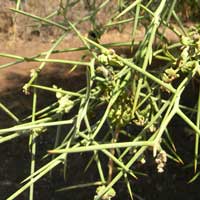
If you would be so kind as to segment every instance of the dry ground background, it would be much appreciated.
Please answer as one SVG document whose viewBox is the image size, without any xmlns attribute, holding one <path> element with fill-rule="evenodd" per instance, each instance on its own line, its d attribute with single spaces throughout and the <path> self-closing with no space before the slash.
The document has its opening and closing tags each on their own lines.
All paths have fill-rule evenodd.
<svg viewBox="0 0 200 200">
<path fill-rule="evenodd" d="M 7 8 L 15 6 L 15 1 L 5 0 L 0 2 L 0 52 L 9 53 L 24 56 L 32 56 L 40 52 L 48 50 L 52 44 L 52 40 L 61 33 L 55 28 L 48 27 L 30 26 L 34 22 L 26 17 L 14 14 Z M 186 182 L 191 176 L 191 170 L 184 170 L 174 163 L 169 162 L 166 172 L 160 175 L 155 173 L 155 168 L 151 164 L 142 169 L 150 175 L 145 177 L 134 183 L 136 193 L 141 195 L 145 200 L 170 199 L 187 199 L 196 200 L 200 199 L 199 188 L 199 180 L 189 186 Z M 29 174 L 29 165 L 28 142 L 26 138 L 20 139 L 0 145 L 0 199 L 5 199 L 13 192 L 20 187 L 19 182 Z M 19 117 L 24 116 L 31 113 L 31 96 L 25 96 L 22 92 L 22 87 L 29 79 L 30 69 L 38 67 L 38 63 L 29 63 L 20 64 L 0 70 L 0 101 L 9 107 Z M 66 199 L 82 199 L 86 199 L 94 193 L 94 189 L 75 191 L 64 193 L 54 193 L 54 190 L 64 185 L 61 168 L 54 172 L 53 178 L 46 177 L 42 178 L 36 186 L 36 200 L 47 199 L 53 200 Z M 74 73 L 69 73 L 69 66 L 64 65 L 48 64 L 43 72 L 40 81 L 46 85 L 52 86 L 54 84 L 72 90 L 77 90 L 83 84 L 85 79 L 81 71 Z M 50 13 L 58 8 L 58 1 L 52 0 L 29 0 L 24 2 L 23 9 L 39 16 L 46 16 Z M 121 41 L 129 41 L 130 33 L 130 27 L 125 27 L 122 32 L 115 30 L 111 30 L 102 36 L 101 41 L 105 43 Z M 74 161 L 69 168 L 74 170 L 69 178 L 69 185 L 73 184 L 81 178 L 76 170 L 76 161 L 78 160 L 81 164 L 80 168 L 85 166 L 86 160 L 85 156 L 77 157 L 70 158 Z M 192 145 L 185 144 L 193 141 L 186 133 L 180 142 L 180 138 L 174 138 L 175 142 L 179 142 L 179 150 L 185 149 L 183 157 L 187 160 L 192 150 Z M 39 154 L 37 159 L 40 159 L 47 149 L 51 147 L 53 143 L 50 135 L 45 138 L 40 138 L 38 149 Z M 77 39 L 73 33 L 69 33 L 64 41 L 58 48 L 78 47 L 82 43 Z M 69 19 L 73 21 L 82 16 L 87 12 L 83 1 L 69 13 Z M 75 52 L 73 53 L 65 53 L 52 56 L 58 58 L 76 60 L 80 59 L 84 52 Z M 41 92 L 39 106 L 47 105 L 56 99 L 52 94 Z M 0 128 L 9 127 L 13 122 L 0 110 Z M 118 195 L 117 199 L 128 199 L 126 189 L 119 182 L 118 187 Z M 90 23 L 84 23 L 79 28 L 85 35 L 91 28 Z M 183 132 L 182 125 L 172 124 L 171 129 L 179 132 Z M 106 16 L 102 14 L 98 16 L 100 20 L 104 21 L 108 14 L 110 8 L 106 8 L 105 13 L 108 13 Z M 6 58 L 0 58 L 0 65 L 12 61 Z M 143 35 L 143 30 L 138 31 L 137 41 L 141 40 Z M 24 194 L 18 198 L 20 200 L 27 199 L 27 193 Z M 173 40 L 177 40 L 169 31 L 168 36 Z M 128 49 L 122 48 L 119 53 L 127 53 Z M 90 175 L 86 174 L 85 177 L 89 176 L 89 180 L 94 178 L 96 174 Z M 38 167 L 44 163 L 38 163 Z M 55 20 L 59 20 L 59 16 Z"/>
<path fill-rule="evenodd" d="M 27 57 L 35 55 L 40 52 L 47 51 L 51 46 L 55 38 L 60 35 L 60 30 L 54 27 L 40 26 L 40 24 L 25 16 L 13 13 L 9 8 L 15 7 L 15 2 L 8 0 L 0 1 L 0 39 L 1 43 L 0 48 L 0 52 L 14 54 Z M 19 77 L 28 77 L 31 68 L 36 68 L 39 64 L 30 62 L 28 63 L 25 62 L 8 68 L 1 69 L 0 78 L 1 83 L 0 91 L 6 91 L 11 90 L 12 86 L 16 86 L 16 81 L 19 81 Z M 29 1 L 24 1 L 23 8 L 26 11 L 42 17 L 46 16 L 59 8 L 59 1 L 49 0 L 27 0 Z M 131 30 L 131 26 L 126 26 L 120 32 L 116 29 L 112 29 L 105 33 L 101 38 L 101 43 L 122 42 L 130 41 Z M 71 22 L 76 21 L 84 16 L 88 11 L 84 3 L 86 0 L 72 8 L 67 17 Z M 65 39 L 57 49 L 60 49 L 72 47 L 80 47 L 82 44 L 73 32 L 69 32 Z M 56 74 L 63 76 L 69 75 L 64 67 L 65 73 L 63 74 L 62 66 L 47 64 L 45 74 L 55 74 L 52 72 L 56 71 Z M 52 57 L 74 60 L 79 60 L 84 52 L 71 52 L 56 55 Z M 111 15 L 110 9 L 115 6 L 115 2 L 102 11 L 97 17 L 99 22 L 104 23 Z M 85 36 L 92 27 L 92 26 L 89 22 L 85 22 L 78 26 L 78 27 Z M 138 41 L 143 40 L 144 30 L 142 27 L 138 32 L 135 40 Z M 172 40 L 177 40 L 176 36 L 171 31 L 167 31 L 168 38 Z M 5 58 L 0 58 L 0 64 L 3 64 L 13 60 Z M 129 49 L 123 48 L 118 49 L 119 53 L 128 53 Z M 60 22 L 61 18 L 59 15 L 53 18 L 56 22 Z M 17 83 L 21 86 L 24 82 Z"/>
</svg>

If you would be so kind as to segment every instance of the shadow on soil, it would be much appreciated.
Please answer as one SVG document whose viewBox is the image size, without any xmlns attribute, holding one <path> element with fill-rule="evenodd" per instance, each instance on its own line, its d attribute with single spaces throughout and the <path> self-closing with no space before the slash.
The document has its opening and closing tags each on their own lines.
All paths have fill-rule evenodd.
<svg viewBox="0 0 200 200">
<path fill-rule="evenodd" d="M 142 176 L 137 180 L 130 178 L 131 185 L 137 197 L 134 199 L 156 200 L 160 199 L 164 200 L 175 199 L 187 199 L 196 200 L 200 199 L 199 187 L 200 179 L 191 184 L 186 183 L 192 176 L 192 168 L 186 170 L 179 165 L 169 160 L 164 174 L 158 174 L 151 153 L 145 165 L 138 168 L 143 172 L 148 173 L 148 176 Z M 89 160 L 89 154 L 73 154 L 69 156 L 69 164 L 67 168 L 67 181 L 64 181 L 63 174 L 63 166 L 59 166 L 52 172 L 52 176 L 48 174 L 39 180 L 35 186 L 35 200 L 47 199 L 52 200 L 71 200 L 69 199 L 79 200 L 92 199 L 95 194 L 95 188 L 86 188 L 79 190 L 73 190 L 65 192 L 55 192 L 56 189 L 80 183 L 97 181 L 99 177 L 95 167 L 93 164 L 86 173 L 82 173 Z M 15 191 L 21 187 L 20 182 L 29 175 L 30 157 L 28 146 L 28 137 L 22 137 L 0 145 L 0 158 L 1 162 L 0 167 L 0 199 L 5 199 Z M 8 79 L 14 83 L 11 89 L 1 94 L 0 101 L 11 109 L 20 119 L 32 113 L 31 112 L 32 97 L 24 95 L 21 88 L 29 79 L 29 77 L 22 76 L 15 74 L 9 74 Z M 57 86 L 69 90 L 78 91 L 85 83 L 85 78 L 82 73 L 76 74 L 70 74 L 62 67 L 50 73 L 45 72 L 40 80 L 40 84 L 48 86 L 55 84 L 60 84 Z M 170 131 L 177 147 L 177 153 L 181 154 L 183 160 L 187 163 L 191 160 L 193 153 L 194 139 L 185 130 L 186 125 L 179 121 L 178 117 L 170 124 Z M 38 139 L 37 154 L 36 159 L 38 168 L 44 165 L 51 158 L 41 159 L 45 154 L 47 149 L 51 149 L 53 145 L 55 129 L 51 127 L 48 134 L 41 135 Z M 45 91 L 39 91 L 38 109 L 47 106 L 56 100 L 55 94 Z M 130 199 L 126 186 L 122 180 L 114 187 L 117 191 L 117 200 L 126 199 Z M 3 111 L 0 110 L 1 128 L 5 128 L 15 124 Z M 24 200 L 28 200 L 28 191 L 25 191 L 21 196 L 15 199 Z M 102 157 L 105 161 L 104 169 L 108 168 L 106 158 Z"/>
</svg>

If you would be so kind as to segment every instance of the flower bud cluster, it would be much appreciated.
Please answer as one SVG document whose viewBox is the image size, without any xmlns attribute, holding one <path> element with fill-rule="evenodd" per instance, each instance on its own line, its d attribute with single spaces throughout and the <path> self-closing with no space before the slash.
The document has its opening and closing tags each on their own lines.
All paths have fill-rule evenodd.
<svg viewBox="0 0 200 200">
<path fill-rule="evenodd" d="M 157 169 L 158 173 L 163 173 L 164 171 L 164 167 L 166 166 L 167 158 L 167 153 L 163 150 L 161 150 L 157 155 L 156 159 L 155 160 L 155 161 L 157 165 Z"/>
</svg>

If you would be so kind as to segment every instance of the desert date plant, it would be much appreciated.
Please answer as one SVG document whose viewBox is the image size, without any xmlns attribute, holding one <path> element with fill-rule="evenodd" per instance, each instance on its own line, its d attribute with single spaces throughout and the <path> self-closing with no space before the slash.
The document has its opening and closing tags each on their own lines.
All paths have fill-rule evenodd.
<svg viewBox="0 0 200 200">
<path fill-rule="evenodd" d="M 90 187 L 96 187 L 96 194 L 90 199 L 101 200 L 113 199 L 117 193 L 115 186 L 121 179 L 126 186 L 131 199 L 134 199 L 134 190 L 130 180 L 136 180 L 144 173 L 136 168 L 140 165 L 145 165 L 148 156 L 154 159 L 158 174 L 164 172 L 168 158 L 182 164 L 182 159 L 176 152 L 176 148 L 168 128 L 169 124 L 175 116 L 179 116 L 194 132 L 195 141 L 193 162 L 195 178 L 199 175 L 198 169 L 200 124 L 200 94 L 199 85 L 200 65 L 199 61 L 200 53 L 200 27 L 185 28 L 176 12 L 178 1 L 157 0 L 145 1 L 141 0 L 131 1 L 119 0 L 116 6 L 110 0 L 98 1 L 60 0 L 60 8 L 46 17 L 37 16 L 20 9 L 19 0 L 16 8 L 10 8 L 14 13 L 32 18 L 35 21 L 47 26 L 53 26 L 61 30 L 62 34 L 57 38 L 48 51 L 39 53 L 30 57 L 26 57 L 4 53 L 0 53 L 0 57 L 11 57 L 14 61 L 0 66 L 1 69 L 11 67 L 15 64 L 23 62 L 38 62 L 38 68 L 32 70 L 30 74 L 30 80 L 24 85 L 23 90 L 26 95 L 33 95 L 32 115 L 18 119 L 13 112 L 1 103 L 0 106 L 17 124 L 0 130 L 0 144 L 26 135 L 29 139 L 29 146 L 31 157 L 30 176 L 23 180 L 21 188 L 9 197 L 8 200 L 14 199 L 29 188 L 29 199 L 34 199 L 34 186 L 40 178 L 51 172 L 57 165 L 63 165 L 64 177 L 67 181 L 68 155 L 92 152 L 86 169 L 94 162 L 99 176 L 96 181 L 62 188 L 58 191 L 63 191 L 76 188 Z M 51 87 L 39 84 L 38 78 L 48 62 L 53 63 L 65 64 L 73 71 L 83 69 L 87 80 L 79 91 L 66 90 L 55 85 Z M 40 139 L 41 134 L 48 133 L 48 127 L 56 126 L 55 143 L 52 149 L 48 149 L 44 159 L 52 155 L 51 160 L 38 170 L 35 169 L 35 162 L 39 162 L 37 158 L 37 143 Z M 101 42 L 101 36 L 110 29 L 117 28 L 122 29 L 126 26 L 131 27 L 130 41 L 105 44 Z M 196 82 L 198 93 L 198 99 L 194 108 L 183 104 L 182 95 L 191 82 Z M 73 48 L 68 48 L 57 50 L 58 45 L 63 41 L 69 32 L 73 32 L 82 42 L 84 46 Z M 44 90 L 55 94 L 57 101 L 38 111 L 37 105 L 40 100 L 38 96 L 38 90 Z M 73 51 L 86 51 L 87 60 L 84 56 L 79 60 L 50 59 L 51 54 L 67 53 Z M 77 21 L 70 21 L 67 16 L 70 9 L 79 4 L 83 4 L 88 11 L 85 16 Z M 99 16 L 107 7 L 112 7 L 111 14 L 106 21 L 100 22 Z M 130 47 L 130 55 L 125 56 L 116 53 L 115 47 Z M 87 36 L 78 28 L 80 24 L 88 22 L 92 25 Z M 171 30 L 177 38 L 177 42 L 171 42 L 165 35 L 166 30 Z M 146 30 L 142 41 L 135 40 L 137 32 L 142 27 Z M 56 15 L 62 16 L 63 21 L 55 21 L 52 17 Z M 68 132 L 62 132 L 61 127 L 68 127 Z M 102 155 L 107 158 L 102 160 Z M 190 119 L 190 115 L 196 116 Z"/>
</svg>

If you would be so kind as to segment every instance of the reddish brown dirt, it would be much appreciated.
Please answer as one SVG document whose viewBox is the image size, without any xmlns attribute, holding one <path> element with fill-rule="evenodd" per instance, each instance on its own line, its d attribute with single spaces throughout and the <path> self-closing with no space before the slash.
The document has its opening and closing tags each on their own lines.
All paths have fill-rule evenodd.
<svg viewBox="0 0 200 200">
<path fill-rule="evenodd" d="M 3 38 L 0 38 L 1 45 L 0 49 L 0 53 L 6 53 L 26 57 L 30 57 L 42 52 L 49 50 L 52 45 L 52 41 L 44 42 L 40 38 L 35 36 L 34 35 L 31 41 L 26 41 L 18 39 L 20 38 L 15 39 L 11 36 L 6 42 Z M 20 81 L 18 77 L 28 78 L 30 74 L 30 70 L 38 67 L 40 63 L 28 62 L 24 62 L 19 64 L 8 67 L 0 70 L 1 71 L 0 76 L 0 80 L 1 84 L 0 87 L 0 92 L 4 92 L 10 90 L 17 85 L 21 86 L 26 83 Z M 123 29 L 123 33 L 116 30 L 112 30 L 104 34 L 101 39 L 101 43 L 122 42 L 126 42 L 131 40 L 130 35 L 131 31 L 130 27 Z M 63 73 L 63 64 L 62 67 L 58 64 L 51 64 L 47 63 L 43 74 L 50 74 L 54 75 L 54 73 L 58 74 L 62 76 L 66 76 L 66 78 L 70 75 L 66 72 L 68 72 L 70 67 L 65 65 L 65 73 Z M 63 42 L 56 48 L 61 50 L 61 49 L 73 47 L 78 47 L 83 46 L 81 42 L 74 34 L 69 34 Z M 51 58 L 73 60 L 80 60 L 84 52 L 76 51 L 78 52 L 70 52 L 52 55 Z M 16 60 L 10 58 L 0 57 L 0 65 L 15 61 Z M 135 40 L 139 41 L 143 39 L 144 32 L 143 28 L 138 32 Z M 170 40 L 177 40 L 177 38 L 171 31 L 167 31 L 167 35 Z M 121 48 L 121 53 L 127 53 L 126 48 Z"/>
</svg>

